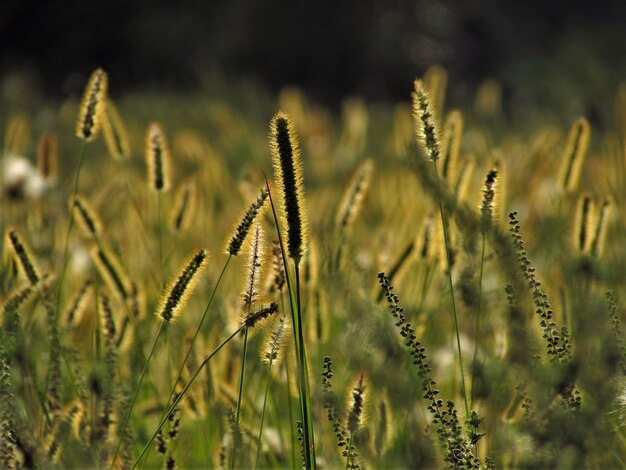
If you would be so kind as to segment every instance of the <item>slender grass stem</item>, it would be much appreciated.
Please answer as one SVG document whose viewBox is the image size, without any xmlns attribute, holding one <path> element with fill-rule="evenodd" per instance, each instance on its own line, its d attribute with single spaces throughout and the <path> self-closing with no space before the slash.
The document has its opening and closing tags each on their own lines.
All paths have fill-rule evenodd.
<svg viewBox="0 0 626 470">
<path fill-rule="evenodd" d="M 59 309 L 61 303 L 62 289 L 65 278 L 69 257 L 69 241 L 73 226 L 73 211 L 74 205 L 72 204 L 70 208 L 70 212 L 69 217 L 64 244 L 64 249 L 62 261 L 62 268 L 58 283 L 55 313 L 55 323 L 58 316 Z M 82 140 L 79 154 L 77 170 L 75 176 L 72 198 L 72 202 L 75 199 L 78 192 L 79 182 L 81 170 L 84 158 L 85 145 L 85 141 Z"/>
<path fill-rule="evenodd" d="M 161 288 L 164 288 L 165 284 L 164 267 L 163 242 L 163 198 L 162 191 L 158 191 L 158 201 L 159 219 L 158 223 L 159 233 L 159 250 L 161 273 Z"/>
<path fill-rule="evenodd" d="M 294 342 L 297 364 L 298 383 L 300 408 L 303 424 L 304 443 L 303 447 L 304 451 L 304 466 L 308 469 L 314 469 L 316 466 L 312 416 L 308 380 L 308 373 L 304 348 L 304 340 L 302 328 L 302 321 L 300 295 L 299 265 L 294 263 L 295 267 L 295 290 L 292 283 L 287 264 L 287 258 L 282 239 L 280 229 L 270 188 L 266 178 L 266 184 L 273 216 L 277 232 L 279 242 L 283 256 L 283 264 L 285 271 L 287 287 L 289 294 L 294 335 Z"/>
<path fill-rule="evenodd" d="M 350 432 L 346 450 L 346 463 L 345 470 L 347 470 L 350 468 L 351 452 L 352 442 L 353 438 L 353 434 L 354 433 Z"/>
<path fill-rule="evenodd" d="M 246 327 L 244 331 L 243 349 L 241 359 L 241 368 L 239 380 L 239 385 L 237 403 L 235 419 L 235 428 L 238 429 L 239 425 L 239 419 L 241 407 L 241 400 L 243 392 L 243 388 L 245 375 L 245 367 L 247 351 L 248 341 L 248 333 L 249 329 Z M 233 443 L 233 448 L 231 454 L 231 464 L 230 466 L 231 470 L 234 469 L 237 446 L 238 442 L 235 440 Z M 235 436 L 237 436 L 239 432 L 235 432 Z"/>
<path fill-rule="evenodd" d="M 461 376 L 461 380 L 462 394 L 467 418 L 469 419 L 470 415 L 466 389 L 460 339 L 459 325 L 453 286 L 449 245 L 449 239 L 447 221 L 445 216 L 442 198 L 439 196 L 439 206 L 442 223 L 444 239 L 444 244 L 446 256 L 447 270 L 450 293 L 456 337 L 457 348 L 458 352 Z M 433 161 L 435 175 L 439 184 L 441 184 L 441 180 L 439 178 L 436 161 Z"/>
<path fill-rule="evenodd" d="M 272 361 L 270 361 L 268 365 L 267 372 L 266 384 L 265 388 L 263 404 L 262 409 L 260 425 L 257 443 L 257 449 L 254 468 L 258 468 L 258 464 L 262 442 L 262 434 L 264 423 L 266 408 L 268 394 L 269 390 L 270 380 L 271 376 L 270 376 Z"/>
<path fill-rule="evenodd" d="M 111 466 L 113 467 L 117 458 L 122 441 L 124 433 L 133 409 L 137 396 L 155 350 L 159 338 L 165 329 L 166 321 L 162 320 L 154 340 L 149 354 L 145 363 L 138 382 L 135 389 L 127 412 L 119 432 L 119 438 L 112 458 Z"/>
<path fill-rule="evenodd" d="M 470 397 L 470 406 L 473 407 L 475 390 L 475 377 L 476 363 L 478 356 L 480 333 L 480 322 L 482 310 L 482 299 L 483 279 L 483 275 L 485 252 L 485 241 L 486 237 L 484 232 L 482 235 L 482 243 L 481 256 L 479 280 L 479 287 L 478 310 L 476 319 L 475 336 L 475 345 L 472 366 L 471 388 Z"/>
<path fill-rule="evenodd" d="M 149 440 L 145 445 L 140 454 L 132 465 L 131 470 L 135 469 L 150 447 L 159 432 L 167 421 L 169 416 L 184 397 L 190 387 L 202 370 L 215 355 L 243 329 L 247 325 L 242 325 L 220 344 L 216 348 L 210 355 L 206 357 L 191 377 L 190 379 L 169 408 L 166 407 L 166 411 L 163 414 L 156 429 Z"/>
</svg>

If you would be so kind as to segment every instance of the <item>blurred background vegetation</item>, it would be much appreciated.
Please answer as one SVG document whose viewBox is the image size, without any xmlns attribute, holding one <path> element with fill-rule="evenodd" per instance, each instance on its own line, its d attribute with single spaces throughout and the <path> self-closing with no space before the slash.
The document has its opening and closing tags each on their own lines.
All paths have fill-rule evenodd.
<svg viewBox="0 0 626 470">
<path fill-rule="evenodd" d="M 80 0 L 58 2 L 31 0 L 4 0 L 0 9 L 0 76 L 4 77 L 3 100 L 15 101 L 21 94 L 60 97 L 79 95 L 89 73 L 99 65 L 108 72 L 118 94 L 151 88 L 191 92 L 210 90 L 217 82 L 252 85 L 274 92 L 289 84 L 302 88 L 309 97 L 335 110 L 344 96 L 359 95 L 371 101 L 407 100 L 412 80 L 432 64 L 442 64 L 449 73 L 449 99 L 451 106 L 466 106 L 482 80 L 492 77 L 502 84 L 505 112 L 524 118 L 529 109 L 552 110 L 565 121 L 584 113 L 594 125 L 607 125 L 614 116 L 613 101 L 620 82 L 626 75 L 626 37 L 623 33 L 626 16 L 626 2 L 619 0 L 590 1 L 580 0 L 473 1 L 403 0 L 380 1 L 368 0 L 320 0 L 313 2 L 239 0 L 135 1 L 117 0 L 87 2 Z"/>
</svg>

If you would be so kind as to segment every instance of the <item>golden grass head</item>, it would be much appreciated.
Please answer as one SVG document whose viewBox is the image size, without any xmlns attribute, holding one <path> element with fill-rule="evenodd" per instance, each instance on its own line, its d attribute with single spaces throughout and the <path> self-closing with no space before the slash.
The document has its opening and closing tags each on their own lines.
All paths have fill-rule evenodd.
<svg viewBox="0 0 626 470">
<path fill-rule="evenodd" d="M 78 195 L 70 202 L 71 206 L 71 212 L 76 218 L 85 235 L 89 237 L 98 238 L 102 232 L 102 224 L 96 212 L 86 198 Z"/>
<path fill-rule="evenodd" d="M 456 175 L 457 165 L 460 149 L 464 123 L 463 116 L 459 110 L 452 110 L 447 115 L 443 126 L 441 148 L 441 177 L 446 181 L 450 183 L 454 181 Z"/>
<path fill-rule="evenodd" d="M 152 122 L 149 126 L 146 136 L 146 148 L 145 152 L 147 165 L 149 170 L 149 181 L 151 189 L 158 192 L 165 192 L 169 189 L 170 171 L 170 153 L 168 143 L 162 125 L 156 122 Z"/>
<path fill-rule="evenodd" d="M 41 134 L 38 144 L 37 157 L 37 167 L 40 174 L 45 180 L 52 183 L 56 182 L 58 174 L 58 138 L 54 132 L 49 131 Z"/>
<path fill-rule="evenodd" d="M 347 415 L 346 420 L 346 429 L 353 434 L 357 432 L 363 425 L 366 418 L 366 414 L 365 410 L 368 396 L 369 381 L 365 372 L 361 371 L 355 375 L 347 389 L 346 404 Z"/>
<path fill-rule="evenodd" d="M 573 246 L 578 253 L 588 252 L 592 241 L 593 225 L 595 217 L 595 205 L 592 197 L 590 193 L 586 192 L 580 195 L 577 204 L 573 238 Z"/>
<path fill-rule="evenodd" d="M 259 292 L 259 283 L 262 275 L 263 247 L 263 229 L 258 222 L 254 224 L 252 237 L 249 244 L 249 250 L 247 269 L 242 296 L 244 315 L 246 315 L 258 298 Z"/>
<path fill-rule="evenodd" d="M 127 134 L 122 120 L 113 102 L 109 98 L 105 101 L 102 124 L 103 132 L 106 145 L 110 155 L 116 160 L 121 161 L 130 158 L 130 149 Z"/>
<path fill-rule="evenodd" d="M 358 214 L 362 206 L 363 201 L 367 193 L 374 168 L 374 164 L 372 159 L 366 159 L 357 169 L 344 193 L 341 204 L 336 217 L 336 224 L 342 230 L 344 230 L 352 225 Z"/>
<path fill-rule="evenodd" d="M 21 271 L 33 287 L 39 284 L 41 278 L 36 263 L 35 259 L 29 247 L 21 238 L 17 231 L 13 228 L 9 227 L 6 232 L 6 236 L 8 244 L 12 249 L 13 253 Z"/>
<path fill-rule="evenodd" d="M 278 319 L 273 321 L 273 324 L 265 338 L 263 346 L 261 350 L 261 361 L 270 365 L 280 361 L 286 334 L 287 332 L 287 321 L 285 316 L 280 316 Z"/>
<path fill-rule="evenodd" d="M 580 116 L 572 125 L 569 132 L 565 149 L 562 158 L 562 162 L 560 178 L 560 185 L 563 190 L 570 193 L 575 192 L 578 188 L 582 168 L 589 143 L 590 135 L 590 125 L 586 118 Z"/>
<path fill-rule="evenodd" d="M 274 302 L 259 305 L 256 309 L 247 315 L 243 322 L 246 328 L 252 328 L 258 324 L 261 321 L 265 319 L 278 312 L 278 304 Z"/>
<path fill-rule="evenodd" d="M 209 258 L 208 251 L 201 249 L 191 256 L 183 265 L 179 273 L 171 280 L 164 293 L 157 311 L 156 315 L 161 317 L 164 321 L 169 322 L 181 312 L 185 306 L 192 291 L 193 291 L 202 272 L 205 268 Z"/>
<path fill-rule="evenodd" d="M 277 292 L 282 292 L 286 281 L 283 259 L 282 250 L 281 251 L 279 240 L 273 240 L 270 249 L 270 258 L 271 270 L 267 278 L 265 289 L 267 294 L 271 295 Z"/>
<path fill-rule="evenodd" d="M 101 68 L 97 68 L 92 74 L 85 89 L 80 106 L 76 127 L 76 136 L 86 142 L 92 141 L 97 135 L 101 125 L 105 102 L 107 96 L 108 82 L 108 76 Z"/>
<path fill-rule="evenodd" d="M 93 282 L 88 278 L 83 284 L 72 300 L 63 317 L 65 322 L 66 327 L 70 327 L 80 323 L 83 313 L 86 309 L 90 298 L 90 294 L 93 289 Z"/>
<path fill-rule="evenodd" d="M 431 100 L 430 95 L 422 80 L 415 80 L 414 85 L 414 90 L 412 94 L 413 106 L 413 113 L 417 140 L 428 156 L 431 161 L 436 162 L 440 156 L 440 133 L 439 124 Z"/>
<path fill-rule="evenodd" d="M 302 165 L 298 140 L 294 127 L 289 117 L 284 112 L 279 112 L 271 119 L 269 138 L 277 187 L 282 197 L 281 213 L 283 223 L 287 228 L 287 253 L 297 266 L 299 264 L 307 248 L 308 225 L 304 197 Z"/>
<path fill-rule="evenodd" d="M 243 214 L 238 225 L 233 230 L 226 247 L 226 253 L 234 256 L 238 255 L 250 229 L 256 219 L 262 212 L 269 193 L 264 186 L 260 191 L 260 192 L 256 200 L 252 202 Z"/>
<path fill-rule="evenodd" d="M 498 216 L 501 179 L 500 166 L 498 162 L 487 172 L 487 173 L 483 181 L 482 196 L 479 208 L 480 212 L 482 225 L 481 230 L 485 233 L 493 223 L 497 220 Z"/>
<path fill-rule="evenodd" d="M 195 212 L 197 199 L 196 192 L 196 183 L 192 180 L 181 186 L 177 192 L 173 209 L 171 214 L 170 225 L 170 230 L 175 233 L 180 232 L 188 228 Z"/>
<path fill-rule="evenodd" d="M 110 249 L 104 246 L 96 246 L 91 250 L 91 255 L 97 269 L 101 276 L 112 291 L 116 292 L 120 299 L 125 300 L 128 298 L 131 290 L 131 284 L 122 267 L 120 262 Z"/>
<path fill-rule="evenodd" d="M 611 216 L 613 205 L 610 199 L 606 198 L 603 202 L 598 212 L 596 219 L 596 223 L 594 228 L 590 245 L 590 253 L 594 256 L 601 256 L 604 248 L 608 223 Z"/>
</svg>

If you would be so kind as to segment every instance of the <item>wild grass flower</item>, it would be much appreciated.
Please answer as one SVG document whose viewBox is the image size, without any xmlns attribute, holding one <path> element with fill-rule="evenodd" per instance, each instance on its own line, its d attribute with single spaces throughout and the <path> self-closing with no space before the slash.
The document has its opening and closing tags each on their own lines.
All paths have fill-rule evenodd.
<svg viewBox="0 0 626 470">
<path fill-rule="evenodd" d="M 562 164 L 559 179 L 561 188 L 568 193 L 574 193 L 578 188 L 582 168 L 585 158 L 589 143 L 590 135 L 590 125 L 586 118 L 580 116 L 572 125 L 568 134 L 565 150 L 562 155 Z"/>
<path fill-rule="evenodd" d="M 226 253 L 232 256 L 237 256 L 256 218 L 261 214 L 268 196 L 267 188 L 262 188 L 256 200 L 252 202 L 243 214 L 228 240 L 226 249 Z"/>
<path fill-rule="evenodd" d="M 121 161 L 128 159 L 130 156 L 130 150 L 128 138 L 126 130 L 122 120 L 116 107 L 113 103 L 110 98 L 107 98 L 104 105 L 104 109 L 102 117 L 102 127 L 106 145 L 110 155 L 116 160 Z"/>
<path fill-rule="evenodd" d="M 8 228 L 6 232 L 7 243 L 8 243 L 12 250 L 20 270 L 32 286 L 39 284 L 41 277 L 34 258 L 29 247 L 14 228 Z"/>
<path fill-rule="evenodd" d="M 276 181 L 282 200 L 281 210 L 283 225 L 287 227 L 287 249 L 288 255 L 298 266 L 307 248 L 308 228 L 306 210 L 304 204 L 304 195 L 302 167 L 299 144 L 294 127 L 290 119 L 286 114 L 279 112 L 272 119 L 270 126 L 270 147 L 272 154 L 274 170 L 276 175 Z"/>
<path fill-rule="evenodd" d="M 108 88 L 108 76 L 102 69 L 98 68 L 92 73 L 84 92 L 76 125 L 76 136 L 86 142 L 92 141 L 97 135 L 101 125 Z"/>
</svg>

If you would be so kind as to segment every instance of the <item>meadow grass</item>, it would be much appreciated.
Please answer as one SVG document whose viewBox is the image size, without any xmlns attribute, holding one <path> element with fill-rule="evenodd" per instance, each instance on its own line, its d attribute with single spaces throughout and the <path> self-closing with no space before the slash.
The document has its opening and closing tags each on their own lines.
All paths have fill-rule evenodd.
<svg viewBox="0 0 626 470">
<path fill-rule="evenodd" d="M 278 468 L 612 468 L 626 465 L 626 353 L 624 331 L 626 296 L 626 133 L 607 110 L 602 126 L 578 115 L 520 122 L 501 111 L 500 94 L 482 90 L 476 105 L 446 110 L 448 80 L 444 68 L 434 67 L 416 84 L 413 115 L 409 91 L 405 103 L 382 105 L 351 97 L 333 114 L 290 87 L 275 99 L 255 90 L 226 93 L 226 98 L 149 93 L 116 97 L 112 81 L 105 99 L 87 91 L 83 106 L 70 98 L 52 111 L 53 121 L 37 120 L 37 104 L 3 110 L 0 191 L 1 262 L 0 267 L 0 467 Z M 94 117 L 102 121 L 102 135 L 93 131 Z M 105 106 L 89 119 L 97 100 Z"/>
</svg>

